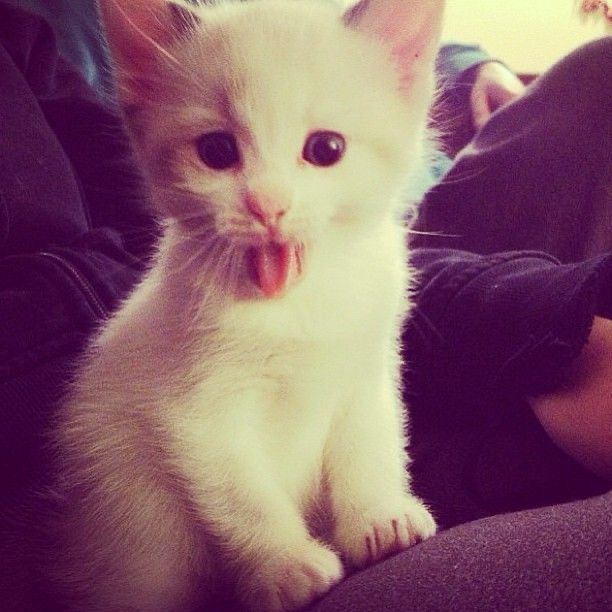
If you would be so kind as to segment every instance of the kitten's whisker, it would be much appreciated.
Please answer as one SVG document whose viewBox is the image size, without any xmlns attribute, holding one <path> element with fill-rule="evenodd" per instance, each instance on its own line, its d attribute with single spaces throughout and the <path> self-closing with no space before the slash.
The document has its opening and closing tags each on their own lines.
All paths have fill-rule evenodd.
<svg viewBox="0 0 612 612">
<path fill-rule="evenodd" d="M 180 64 L 178 59 L 168 53 L 172 57 L 174 57 L 174 62 L 168 62 L 165 57 L 161 58 L 168 70 L 185 80 L 182 85 L 175 85 L 173 88 L 173 96 L 182 96 L 182 100 L 187 106 L 192 100 L 186 93 L 185 83 L 186 83 L 201 95 L 210 96 L 210 91 L 203 86 L 202 83 L 198 82 L 194 77 L 185 67 Z M 162 75 L 148 74 L 147 79 L 150 84 L 155 85 L 159 88 L 168 88 L 170 76 L 167 74 Z"/>
<path fill-rule="evenodd" d="M 486 167 L 477 171 L 469 173 L 466 172 L 464 175 L 459 175 L 455 177 L 451 180 L 446 179 L 446 175 L 431 188 L 436 188 L 443 185 L 454 185 L 458 184 L 477 178 L 483 174 L 486 170 Z"/>
<path fill-rule="evenodd" d="M 407 233 L 411 235 L 417 235 L 437 237 L 452 238 L 460 238 L 463 236 L 459 234 L 449 234 L 442 232 L 432 232 L 415 230 L 408 228 Z"/>
<path fill-rule="evenodd" d="M 230 277 L 232 294 L 233 292 L 235 294 L 238 288 L 241 274 L 241 270 L 243 265 L 243 255 L 240 251 L 236 249 L 232 249 L 232 256 L 230 261 L 231 269 L 231 273 Z"/>
<path fill-rule="evenodd" d="M 443 340 L 444 336 L 439 331 L 435 325 L 427 315 L 423 311 L 418 305 L 419 304 L 414 304 L 412 310 L 411 317 L 412 315 L 412 322 L 420 333 L 422 333 L 419 327 L 420 324 L 423 323 L 436 335 L 439 340 Z M 432 335 L 425 332 L 425 337 L 430 338 Z"/>
<path fill-rule="evenodd" d="M 206 319 L 205 311 L 210 303 L 216 299 L 227 294 L 228 288 L 233 293 L 232 279 L 230 263 L 234 251 L 228 243 L 222 240 L 216 240 L 214 249 L 210 254 L 206 255 L 206 265 L 202 272 L 202 279 L 205 279 L 206 285 L 200 301 L 197 305 L 195 317 L 199 320 Z"/>
<path fill-rule="evenodd" d="M 206 275 L 208 270 L 214 267 L 216 258 L 222 247 L 217 240 L 213 239 L 207 242 L 203 241 L 196 241 L 181 235 L 181 238 L 186 242 L 196 242 L 198 247 L 193 254 L 183 261 L 176 267 L 170 271 L 174 274 L 182 274 L 191 268 L 196 262 L 201 261 L 198 276 Z"/>
<path fill-rule="evenodd" d="M 218 286 L 225 289 L 230 295 L 234 295 L 236 284 L 238 268 L 237 265 L 237 260 L 239 255 L 236 250 L 231 244 L 226 242 L 224 246 L 225 247 L 223 252 L 219 259 L 219 264 L 216 271 Z"/>
<path fill-rule="evenodd" d="M 194 215 L 196 214 L 177 217 L 167 220 L 166 227 L 173 227 L 181 229 L 185 235 L 189 235 L 203 239 L 205 237 L 215 233 L 215 223 L 206 215 Z"/>
<path fill-rule="evenodd" d="M 193 261 L 197 261 L 198 259 L 202 259 L 201 266 L 202 264 L 202 269 L 214 271 L 218 263 L 219 258 L 223 252 L 224 246 L 220 240 L 216 239 L 207 244 L 205 242 L 201 249 L 195 253 L 195 257 Z"/>
<path fill-rule="evenodd" d="M 161 53 L 163 57 L 170 60 L 177 65 L 181 66 L 177 59 L 146 33 L 139 27 L 122 7 L 120 3 L 115 0 L 113 0 L 115 8 L 137 33 L 160 53 Z M 165 25 L 158 21 L 161 26 Z"/>
<path fill-rule="evenodd" d="M 230 247 L 226 243 L 221 245 L 222 247 L 221 251 L 217 260 L 214 269 L 214 278 L 215 284 L 225 285 L 225 278 L 228 265 L 231 255 L 232 251 Z"/>
</svg>

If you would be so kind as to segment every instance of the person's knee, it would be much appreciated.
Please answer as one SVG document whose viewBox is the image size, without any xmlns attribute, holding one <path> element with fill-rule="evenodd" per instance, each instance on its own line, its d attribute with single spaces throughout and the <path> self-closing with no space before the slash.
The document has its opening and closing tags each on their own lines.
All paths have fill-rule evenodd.
<svg viewBox="0 0 612 612">
<path fill-rule="evenodd" d="M 589 42 L 576 49 L 572 54 L 576 56 L 577 61 L 585 62 L 591 65 L 597 65 L 601 68 L 602 74 L 607 74 L 609 77 L 609 63 L 612 58 L 612 36 L 606 36 Z"/>
<path fill-rule="evenodd" d="M 612 36 L 608 36 L 591 42 L 579 48 L 576 52 L 576 61 L 582 83 L 588 78 L 591 84 L 595 86 L 599 93 L 602 101 L 605 100 L 609 103 L 612 95 L 610 67 L 612 66 Z"/>
<path fill-rule="evenodd" d="M 583 116 L 586 112 L 589 116 L 598 115 L 610 115 L 609 110 L 611 91 L 610 85 L 611 81 L 610 68 L 612 64 L 612 37 L 605 37 L 586 44 L 575 50 L 559 62 L 549 71 L 539 79 L 538 86 L 554 96 L 556 103 L 568 107 L 575 107 L 577 112 Z"/>
</svg>

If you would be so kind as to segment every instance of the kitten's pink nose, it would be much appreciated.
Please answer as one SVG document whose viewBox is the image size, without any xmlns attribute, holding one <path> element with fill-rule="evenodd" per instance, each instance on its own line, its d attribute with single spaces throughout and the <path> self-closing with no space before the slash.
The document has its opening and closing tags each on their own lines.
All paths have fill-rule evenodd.
<svg viewBox="0 0 612 612">
<path fill-rule="evenodd" d="M 264 227 L 268 228 L 277 227 L 280 219 L 287 211 L 287 207 L 280 197 L 262 193 L 251 192 L 247 192 L 245 199 L 246 206 L 249 211 Z"/>
</svg>

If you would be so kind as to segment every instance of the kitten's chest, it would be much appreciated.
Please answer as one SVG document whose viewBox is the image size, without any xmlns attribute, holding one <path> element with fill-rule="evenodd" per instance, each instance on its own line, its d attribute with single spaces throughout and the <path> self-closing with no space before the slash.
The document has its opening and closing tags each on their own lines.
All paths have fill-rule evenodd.
<svg viewBox="0 0 612 612">
<path fill-rule="evenodd" d="M 274 473 L 285 489 L 297 500 L 305 501 L 317 485 L 322 469 L 324 450 L 334 418 L 348 401 L 351 376 L 351 369 L 335 350 L 325 347 L 291 343 L 264 348 L 251 346 L 242 356 L 242 363 L 229 364 L 228 359 L 209 375 L 195 399 L 195 404 L 199 407 L 188 426 L 193 430 L 229 432 L 231 445 L 233 439 L 240 439 L 240 447 L 237 452 L 244 453 L 248 449 L 256 455 L 255 461 Z"/>
<path fill-rule="evenodd" d="M 305 482 L 320 472 L 325 447 L 333 422 L 349 403 L 357 373 L 351 362 L 334 347 L 310 348 L 288 356 L 273 356 L 266 365 L 266 374 L 272 382 L 266 400 L 261 407 L 261 422 L 263 436 L 272 455 L 286 466 L 289 482 L 295 482 L 294 477 L 303 472 L 301 480 Z"/>
<path fill-rule="evenodd" d="M 255 392 L 260 401 L 265 416 L 278 423 L 293 419 L 306 421 L 310 418 L 315 420 L 334 411 L 336 406 L 344 402 L 359 371 L 357 359 L 348 358 L 349 348 L 333 343 L 310 342 L 290 340 L 285 342 L 280 342 L 246 348 L 241 358 L 237 357 L 235 365 L 225 374 L 237 382 L 237 388 Z"/>
</svg>

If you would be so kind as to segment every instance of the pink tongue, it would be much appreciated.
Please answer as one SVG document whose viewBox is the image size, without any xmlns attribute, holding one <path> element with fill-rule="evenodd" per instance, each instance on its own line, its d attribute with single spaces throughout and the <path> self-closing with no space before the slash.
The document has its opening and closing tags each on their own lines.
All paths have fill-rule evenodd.
<svg viewBox="0 0 612 612">
<path fill-rule="evenodd" d="M 266 297 L 274 297 L 280 295 L 286 288 L 288 284 L 299 271 L 302 265 L 299 260 L 298 246 L 287 243 L 280 244 L 270 243 L 253 249 L 254 253 L 254 270 L 257 283 Z"/>
</svg>

